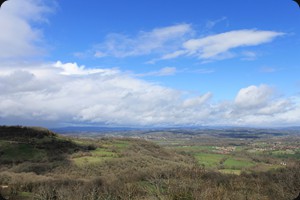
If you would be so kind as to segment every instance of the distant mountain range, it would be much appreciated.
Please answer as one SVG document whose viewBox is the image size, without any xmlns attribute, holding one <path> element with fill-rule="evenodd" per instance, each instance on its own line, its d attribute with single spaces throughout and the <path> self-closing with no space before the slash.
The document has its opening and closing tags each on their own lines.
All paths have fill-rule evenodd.
<svg viewBox="0 0 300 200">
<path fill-rule="evenodd" d="M 277 128 L 271 127 L 245 127 L 223 126 L 207 126 L 187 127 L 189 126 L 181 127 L 109 127 L 87 126 L 67 126 L 69 127 L 50 128 L 51 131 L 58 133 L 69 133 L 90 132 L 112 132 L 133 131 L 148 131 L 169 130 L 221 130 L 253 130 L 257 129 L 264 130 L 270 129 L 271 130 L 283 130 L 300 131 L 300 126 L 286 127 L 275 127 Z"/>
<path fill-rule="evenodd" d="M 120 127 L 105 127 L 87 126 L 69 126 L 69 127 L 51 128 L 49 129 L 51 130 L 58 133 L 62 133 L 79 132 L 111 132 L 120 131 L 124 131 L 141 130 L 138 128 Z"/>
</svg>

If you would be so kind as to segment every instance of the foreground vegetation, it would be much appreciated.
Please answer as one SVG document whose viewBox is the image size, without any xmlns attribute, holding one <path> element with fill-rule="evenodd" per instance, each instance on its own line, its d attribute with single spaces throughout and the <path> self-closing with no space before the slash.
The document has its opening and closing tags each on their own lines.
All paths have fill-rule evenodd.
<svg viewBox="0 0 300 200">
<path fill-rule="evenodd" d="M 180 144 L 163 146 L 141 139 L 100 138 L 96 139 L 84 139 L 64 137 L 45 129 L 22 127 L 0 127 L 0 194 L 6 199 L 64 200 L 90 200 L 105 199 L 109 200 L 134 199 L 138 200 L 147 199 L 177 200 L 181 199 L 218 200 L 266 200 L 271 199 L 284 200 L 296 198 L 300 188 L 300 165 L 297 159 L 289 158 L 294 162 L 289 162 L 288 166 L 271 167 L 266 170 L 253 170 L 262 157 L 258 157 L 254 160 L 240 153 L 253 149 L 236 148 L 234 152 L 227 154 L 220 154 L 214 150 L 221 150 L 210 144 L 202 145 L 184 145 Z M 282 156 L 281 152 L 273 154 L 274 158 Z M 265 161 L 260 160 L 264 164 L 269 164 Z"/>
</svg>

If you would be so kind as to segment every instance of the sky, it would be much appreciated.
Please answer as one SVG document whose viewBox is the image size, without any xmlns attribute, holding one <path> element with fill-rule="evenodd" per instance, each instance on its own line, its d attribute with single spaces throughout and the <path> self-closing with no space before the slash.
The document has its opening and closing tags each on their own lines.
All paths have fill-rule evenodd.
<svg viewBox="0 0 300 200">
<path fill-rule="evenodd" d="M 280 127 L 291 126 L 300 126 L 300 7 L 291 0 L 230 0 L 226 1 L 196 0 L 93 0 L 84 1 L 56 0 L 9 0 L 0 7 L 0 125 L 23 125 L 52 127 L 73 126 L 125 126 L 130 127 L 229 126 Z"/>
</svg>

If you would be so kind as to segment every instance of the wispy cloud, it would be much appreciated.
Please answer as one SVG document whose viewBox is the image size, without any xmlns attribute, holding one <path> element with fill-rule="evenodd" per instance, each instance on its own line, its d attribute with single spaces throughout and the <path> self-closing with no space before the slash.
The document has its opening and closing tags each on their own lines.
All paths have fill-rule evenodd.
<svg viewBox="0 0 300 200">
<path fill-rule="evenodd" d="M 223 17 L 215 20 L 208 20 L 206 23 L 205 28 L 207 29 L 211 29 L 219 23 L 224 21 L 227 20 L 227 17 Z"/>
<path fill-rule="evenodd" d="M 210 69 L 203 68 L 195 70 L 192 72 L 202 74 L 208 74 L 213 73 L 216 71 L 214 69 Z"/>
<path fill-rule="evenodd" d="M 171 59 L 176 58 L 183 55 L 187 53 L 187 51 L 185 50 L 179 50 L 177 51 L 163 55 L 160 59 L 163 60 Z"/>
<path fill-rule="evenodd" d="M 176 25 L 154 29 L 148 32 L 142 31 L 135 36 L 134 37 L 121 34 L 114 33 L 108 35 L 104 42 L 99 44 L 94 47 L 95 51 L 94 56 L 97 57 L 111 56 L 118 57 L 139 56 L 143 55 L 159 53 L 163 53 L 174 50 L 184 42 L 187 37 L 188 39 L 193 32 L 193 30 L 190 24 L 180 24 Z"/>
<path fill-rule="evenodd" d="M 146 73 L 142 74 L 138 74 L 135 76 L 142 76 L 140 77 L 145 76 L 170 76 L 174 75 L 178 72 L 176 68 L 174 67 L 165 67 L 157 71 L 153 71 Z"/>
<path fill-rule="evenodd" d="M 284 33 L 271 31 L 249 30 L 236 30 L 232 31 L 223 33 L 209 36 L 197 39 L 191 39 L 185 42 L 183 45 L 187 55 L 195 56 L 201 59 L 213 59 L 219 56 L 225 55 L 233 49 L 241 47 L 251 46 L 255 46 L 272 41 L 276 37 L 284 35 Z"/>
<path fill-rule="evenodd" d="M 105 41 L 96 45 L 93 49 L 87 52 L 92 53 L 95 58 L 101 58 L 109 56 L 121 58 L 136 56 L 142 56 L 147 55 L 153 57 L 145 63 L 153 64 L 161 60 L 175 59 L 179 57 L 196 57 L 204 62 L 208 62 L 212 60 L 222 60 L 240 56 L 245 60 L 252 60 L 257 58 L 257 53 L 253 51 L 248 51 L 245 47 L 258 46 L 272 41 L 276 38 L 285 34 L 281 32 L 249 29 L 239 30 L 235 30 L 227 32 L 195 38 L 195 31 L 190 24 L 181 24 L 177 25 L 153 29 L 154 30 L 148 32 L 142 31 L 135 36 L 129 36 L 121 34 L 110 34 L 106 37 Z M 238 54 L 232 51 L 239 48 L 243 48 Z M 222 18 L 221 22 L 227 18 Z"/>
<path fill-rule="evenodd" d="M 252 60 L 256 60 L 258 56 L 259 55 L 255 52 L 251 51 L 243 51 L 242 54 L 243 57 L 242 60 L 247 60 L 251 61 Z"/>
<path fill-rule="evenodd" d="M 266 66 L 261 68 L 260 67 L 260 72 L 263 73 L 272 73 L 278 71 L 278 69 L 272 67 L 268 67 Z"/>
</svg>

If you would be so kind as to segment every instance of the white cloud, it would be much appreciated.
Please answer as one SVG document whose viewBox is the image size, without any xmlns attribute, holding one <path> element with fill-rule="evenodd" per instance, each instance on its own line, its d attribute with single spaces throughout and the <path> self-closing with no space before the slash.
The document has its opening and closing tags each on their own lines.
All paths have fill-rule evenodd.
<svg viewBox="0 0 300 200">
<path fill-rule="evenodd" d="M 283 113 L 287 112 L 292 109 L 292 102 L 288 99 L 280 99 L 276 100 L 271 102 L 270 101 L 268 105 L 262 108 L 257 111 L 260 114 L 269 115 L 273 115 L 275 113 Z"/>
<path fill-rule="evenodd" d="M 300 104 L 299 97 L 296 96 L 292 97 L 279 97 L 274 94 L 274 89 L 266 85 L 255 86 L 253 85 L 246 88 L 242 88 L 238 93 L 235 99 L 234 104 L 230 105 L 226 105 L 228 111 L 226 117 L 228 119 L 232 120 L 234 125 L 244 125 L 267 126 L 280 126 L 299 125 L 300 108 Z"/>
<path fill-rule="evenodd" d="M 45 22 L 46 20 L 44 17 L 45 14 L 51 12 L 50 7 L 44 4 L 42 0 L 15 0 L 11 1 L 7 1 L 1 9 L 0 16 L 0 25 L 1 29 L 0 34 L 0 59 L 14 59 L 22 57 L 22 58 L 30 56 L 40 55 L 44 51 L 40 47 L 42 43 L 43 39 L 43 35 L 41 30 L 37 28 L 32 26 L 31 23 Z"/>
<path fill-rule="evenodd" d="M 42 121 L 46 121 L 54 123 L 69 122 L 88 122 L 117 124 L 127 124 L 131 125 L 140 124 L 171 123 L 171 117 L 168 111 L 177 104 L 176 99 L 180 100 L 180 92 L 174 90 L 133 78 L 114 69 L 99 69 L 92 72 L 88 69 L 81 67 L 74 63 L 65 63 L 57 62 L 43 67 L 39 66 L 28 68 L 24 71 L 16 71 L 12 69 L 11 73 L 0 77 L 0 87 L 8 91 L 1 90 L 0 97 L 0 117 L 3 121 L 14 118 L 15 120 L 26 121 L 34 121 L 38 123 Z M 48 76 L 44 76 L 43 69 L 47 72 Z"/>
<path fill-rule="evenodd" d="M 285 33 L 270 31 L 248 30 L 236 30 L 219 34 L 213 35 L 198 39 L 191 39 L 187 41 L 183 44 L 184 47 L 187 51 L 189 55 L 193 55 L 197 56 L 202 59 L 211 59 L 229 52 L 232 49 L 245 46 L 256 46 L 271 41 L 275 38 L 284 34 Z"/>
<path fill-rule="evenodd" d="M 85 66 L 78 66 L 77 63 L 65 63 L 65 64 L 60 61 L 57 61 L 54 65 L 55 67 L 63 69 L 63 70 L 61 73 L 61 74 L 66 75 L 82 75 L 97 74 L 108 75 L 112 75 L 118 73 L 118 70 L 116 69 L 110 70 L 112 69 L 86 69 Z"/>
<path fill-rule="evenodd" d="M 274 90 L 270 87 L 266 85 L 255 86 L 253 85 L 246 88 L 241 89 L 238 93 L 235 99 L 235 103 L 238 107 L 243 108 L 249 109 L 252 108 L 259 108 L 267 104 L 268 102 L 271 98 L 274 93 Z"/>
</svg>

